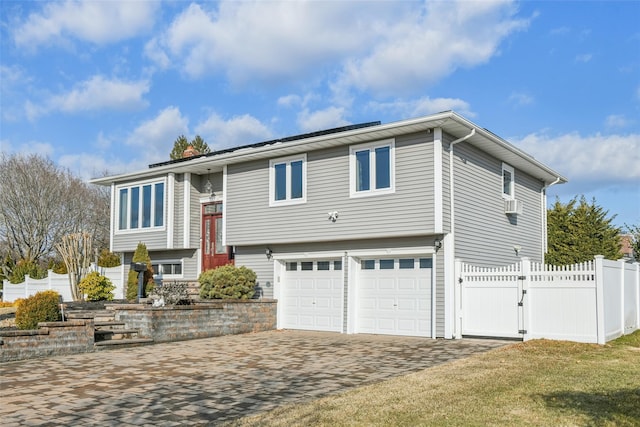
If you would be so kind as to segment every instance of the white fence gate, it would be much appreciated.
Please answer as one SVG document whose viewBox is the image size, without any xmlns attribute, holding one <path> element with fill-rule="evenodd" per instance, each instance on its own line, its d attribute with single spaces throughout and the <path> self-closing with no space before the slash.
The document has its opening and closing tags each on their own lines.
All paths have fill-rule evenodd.
<svg viewBox="0 0 640 427">
<path fill-rule="evenodd" d="M 38 292 L 48 290 L 55 290 L 62 296 L 64 301 L 73 301 L 68 274 L 58 274 L 49 269 L 46 279 L 32 279 L 27 275 L 24 282 L 19 284 L 13 284 L 6 280 L 3 282 L 2 301 L 8 302 L 12 302 L 20 298 L 26 298 L 33 295 Z M 91 265 L 91 271 L 96 271 L 110 279 L 112 283 L 116 288 L 114 291 L 114 299 L 124 299 L 124 290 L 126 283 L 126 279 L 124 276 L 124 265 L 110 268 L 98 267 L 93 262 Z"/>
<path fill-rule="evenodd" d="M 640 264 L 606 260 L 601 256 L 596 256 L 594 260 L 576 265 L 557 267 L 532 262 L 526 258 L 516 264 L 499 268 L 475 266 L 456 261 L 456 276 L 459 284 L 456 294 L 456 336 L 484 336 L 527 339 L 541 338 L 598 343 L 602 344 L 621 335 L 631 333 L 640 327 Z"/>
</svg>

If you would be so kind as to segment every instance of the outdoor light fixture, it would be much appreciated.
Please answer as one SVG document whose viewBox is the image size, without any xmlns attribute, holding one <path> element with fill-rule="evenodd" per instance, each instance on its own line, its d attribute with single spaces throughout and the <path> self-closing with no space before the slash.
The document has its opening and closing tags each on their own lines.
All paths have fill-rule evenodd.
<svg viewBox="0 0 640 427">
<path fill-rule="evenodd" d="M 272 250 L 270 248 L 266 248 L 265 253 L 268 260 L 270 260 L 272 257 Z"/>
<path fill-rule="evenodd" d="M 331 211 L 333 212 L 328 212 L 328 220 L 329 220 L 335 223 L 337 220 L 339 215 L 338 211 Z"/>
<path fill-rule="evenodd" d="M 442 240 L 438 239 L 435 239 L 434 242 L 434 247 L 436 251 L 439 250 L 442 246 Z"/>
<path fill-rule="evenodd" d="M 513 248 L 515 252 L 516 256 L 519 256 L 519 254 L 522 248 L 518 245 L 514 245 Z"/>
<path fill-rule="evenodd" d="M 207 172 L 207 180 L 204 187 L 205 191 L 206 192 L 210 194 L 213 192 L 213 188 L 212 184 L 210 180 L 210 170 L 208 167 Z"/>
</svg>

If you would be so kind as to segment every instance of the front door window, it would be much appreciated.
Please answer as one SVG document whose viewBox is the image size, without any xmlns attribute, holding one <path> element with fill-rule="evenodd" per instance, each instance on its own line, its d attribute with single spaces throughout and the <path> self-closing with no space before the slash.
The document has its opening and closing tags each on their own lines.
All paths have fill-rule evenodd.
<svg viewBox="0 0 640 427">
<path fill-rule="evenodd" d="M 209 204 L 203 206 L 203 222 L 202 235 L 203 246 L 202 250 L 203 258 L 202 266 L 204 271 L 228 264 L 232 262 L 228 248 L 223 243 L 222 235 L 223 227 L 223 205 L 220 201 L 215 203 Z"/>
</svg>

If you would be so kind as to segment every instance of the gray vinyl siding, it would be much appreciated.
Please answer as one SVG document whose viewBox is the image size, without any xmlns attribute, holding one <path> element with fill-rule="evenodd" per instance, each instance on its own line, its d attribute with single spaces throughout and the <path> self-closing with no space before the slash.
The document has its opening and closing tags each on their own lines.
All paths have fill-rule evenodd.
<svg viewBox="0 0 640 427">
<path fill-rule="evenodd" d="M 442 152 L 441 151 L 442 159 L 442 189 L 443 231 L 445 234 L 450 232 L 451 228 L 450 188 L 450 174 L 449 145 L 446 141 L 450 142 L 450 138 L 446 134 L 443 135 Z"/>
<path fill-rule="evenodd" d="M 455 257 L 467 262 L 485 265 L 504 265 L 518 260 L 514 250 L 515 245 L 521 246 L 520 256 L 526 256 L 541 262 L 542 252 L 542 232 L 540 195 L 543 183 L 515 169 L 515 198 L 524 204 L 523 215 L 509 216 L 504 213 L 504 200 L 502 196 L 502 162 L 464 142 L 454 146 L 454 173 Z"/>
<path fill-rule="evenodd" d="M 190 222 L 189 247 L 194 248 L 200 248 L 201 228 L 201 209 L 200 198 L 204 196 L 199 189 L 203 186 L 206 181 L 206 177 L 203 179 L 200 175 L 191 174 L 190 201 Z"/>
<path fill-rule="evenodd" d="M 253 296 L 259 298 L 273 298 L 273 291 L 274 279 L 273 275 L 274 269 L 273 260 L 267 259 L 264 246 L 257 247 L 236 247 L 235 260 L 235 266 L 245 266 L 253 270 L 257 276 L 257 287 L 259 290 L 259 295 Z"/>
<path fill-rule="evenodd" d="M 238 245 L 270 244 L 387 237 L 431 234 L 433 230 L 433 145 L 429 142 L 433 136 L 425 134 L 404 135 L 395 139 L 395 193 L 368 197 L 350 198 L 349 187 L 349 147 L 340 147 L 307 153 L 307 199 L 305 204 L 269 207 L 269 160 L 262 160 L 228 167 L 227 186 L 227 240 L 229 244 Z M 339 211 L 339 220 L 334 223 L 328 220 L 328 211 Z"/>
</svg>

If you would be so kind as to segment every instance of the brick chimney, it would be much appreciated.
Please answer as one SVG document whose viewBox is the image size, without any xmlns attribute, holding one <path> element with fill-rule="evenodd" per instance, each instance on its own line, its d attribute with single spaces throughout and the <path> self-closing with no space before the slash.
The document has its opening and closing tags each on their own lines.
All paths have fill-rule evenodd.
<svg viewBox="0 0 640 427">
<path fill-rule="evenodd" d="M 191 157 L 196 156 L 200 154 L 192 145 L 189 145 L 184 151 L 182 157 L 183 158 Z"/>
</svg>

